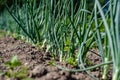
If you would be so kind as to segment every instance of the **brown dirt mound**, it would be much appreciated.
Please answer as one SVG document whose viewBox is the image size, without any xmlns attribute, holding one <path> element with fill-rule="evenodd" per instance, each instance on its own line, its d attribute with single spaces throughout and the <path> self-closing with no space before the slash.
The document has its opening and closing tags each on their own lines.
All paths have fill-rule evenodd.
<svg viewBox="0 0 120 80">
<path fill-rule="evenodd" d="M 4 71 L 8 70 L 8 68 L 4 66 L 4 63 L 10 60 L 13 55 L 17 55 L 20 60 L 24 66 L 27 66 L 29 70 L 28 77 L 29 77 L 36 80 L 95 80 L 89 76 L 89 75 L 84 72 L 79 72 L 81 73 L 77 72 L 75 73 L 64 71 L 63 71 L 54 66 L 53 66 L 49 63 L 52 61 L 52 57 L 50 53 L 47 53 L 43 50 L 39 50 L 34 46 L 33 46 L 30 44 L 20 40 L 18 40 L 12 37 L 8 37 L 8 36 L 0 39 L 0 69 L 1 70 L 4 72 Z M 101 62 L 101 61 L 100 57 L 94 54 L 93 54 L 89 56 L 90 60 L 96 62 L 93 64 L 97 64 Z M 97 69 L 92 71 L 91 70 L 91 74 L 95 75 L 97 77 L 101 80 L 101 70 L 99 70 L 100 68 Z M 23 80 L 21 79 L 9 79 L 3 75 L 3 76 L 0 77 L 0 80 Z M 65 67 L 66 65 L 67 64 L 63 62 L 59 64 L 63 64 Z"/>
</svg>

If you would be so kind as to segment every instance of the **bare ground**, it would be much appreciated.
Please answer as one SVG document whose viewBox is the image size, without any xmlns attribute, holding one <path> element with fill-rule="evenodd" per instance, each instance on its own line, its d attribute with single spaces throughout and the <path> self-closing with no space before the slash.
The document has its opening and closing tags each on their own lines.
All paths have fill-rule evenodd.
<svg viewBox="0 0 120 80">
<path fill-rule="evenodd" d="M 23 66 L 29 67 L 28 68 L 28 74 L 27 74 L 29 78 L 32 78 L 34 80 L 94 80 L 94 79 L 90 77 L 87 73 L 83 72 L 76 72 L 74 73 L 61 70 L 56 67 L 51 65 L 50 63 L 53 59 L 50 53 L 47 52 L 47 53 L 43 50 L 39 50 L 34 46 L 33 46 L 30 44 L 20 40 L 18 40 L 10 36 L 5 37 L 1 38 L 0 39 L 0 70 L 4 72 L 8 71 L 10 69 L 3 64 L 10 60 L 13 55 L 17 55 L 20 61 L 22 62 Z M 94 55 L 93 53 L 88 56 L 89 60 L 91 60 L 92 64 L 91 65 L 87 65 L 89 66 L 101 63 L 101 60 L 99 56 L 95 54 Z M 98 80 L 102 80 L 101 77 L 102 77 L 101 68 L 97 68 L 92 70 L 91 69 L 90 73 L 97 77 L 98 78 L 100 79 Z M 7 77 L 4 75 L 3 74 L 0 78 L 0 80 L 22 80 L 22 78 L 18 78 L 12 79 L 11 77 L 11 79 Z M 58 63 L 64 66 L 68 67 L 68 66 L 68 64 L 64 62 L 60 62 L 62 63 Z M 111 71 L 108 75 L 109 79 L 110 80 L 111 80 Z M 75 67 L 76 66 L 69 66 L 71 68 Z M 97 52 L 96 49 L 95 51 Z M 18 69 L 19 71 L 19 68 Z"/>
</svg>

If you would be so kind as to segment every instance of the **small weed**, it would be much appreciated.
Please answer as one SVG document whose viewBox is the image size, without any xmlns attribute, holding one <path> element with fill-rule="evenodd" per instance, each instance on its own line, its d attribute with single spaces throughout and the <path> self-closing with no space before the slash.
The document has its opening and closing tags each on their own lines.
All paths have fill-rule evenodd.
<svg viewBox="0 0 120 80">
<path fill-rule="evenodd" d="M 76 62 L 75 58 L 71 57 L 67 59 L 66 62 L 71 65 L 76 66 L 77 64 L 77 60 Z"/>
<path fill-rule="evenodd" d="M 27 80 L 32 80 L 28 78 L 28 68 L 22 65 L 22 64 L 18 58 L 17 56 L 13 56 L 10 61 L 6 62 L 5 65 L 6 66 L 10 68 L 7 72 L 4 73 L 0 72 L 0 75 L 4 75 L 3 74 L 9 78 L 15 79 L 18 78 L 16 79 Z M 18 68 L 19 68 L 19 69 L 18 70 Z"/>
<path fill-rule="evenodd" d="M 55 65 L 55 61 L 53 60 L 48 63 L 53 66 Z"/>
</svg>

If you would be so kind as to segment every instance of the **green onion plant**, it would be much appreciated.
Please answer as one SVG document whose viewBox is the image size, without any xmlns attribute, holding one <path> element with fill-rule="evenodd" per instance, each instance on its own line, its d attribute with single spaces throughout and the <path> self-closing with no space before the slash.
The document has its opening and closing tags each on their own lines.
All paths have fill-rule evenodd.
<svg viewBox="0 0 120 80">
<path fill-rule="evenodd" d="M 110 55 L 111 53 L 113 64 L 113 76 L 112 80 L 119 80 L 120 78 L 119 74 L 120 76 L 120 65 L 119 58 L 120 54 L 119 49 L 119 42 L 120 44 L 119 38 L 120 40 L 119 36 L 120 38 L 119 34 L 120 35 L 119 31 L 120 29 L 119 30 L 120 24 L 119 26 L 120 22 L 119 18 L 120 14 L 120 5 L 119 7 L 120 3 L 120 0 L 110 0 L 110 10 L 109 14 L 110 18 L 109 16 L 110 20 L 110 25 L 108 24 L 107 19 L 106 19 L 104 14 L 101 8 L 101 6 L 98 0 L 96 0 L 96 4 L 97 6 L 103 21 L 105 27 L 106 35 L 107 33 L 108 43 L 108 47 L 110 47 L 110 52 L 106 55 Z M 106 57 L 109 59 L 109 56 Z"/>
<path fill-rule="evenodd" d="M 19 25 L 14 28 L 18 34 L 23 35 L 30 41 L 34 43 L 35 44 L 39 44 L 43 43 L 42 47 L 47 47 L 47 51 L 49 50 L 52 54 L 54 58 L 59 58 L 59 61 L 67 61 L 71 59 L 76 62 L 80 69 L 78 70 L 70 70 L 74 72 L 77 71 L 85 71 L 92 77 L 97 80 L 88 70 L 98 67 L 102 66 L 103 74 L 102 78 L 107 80 L 107 74 L 110 69 L 110 65 L 113 61 L 113 80 L 118 80 L 120 79 L 119 74 L 120 76 L 120 65 L 119 58 L 120 54 L 119 45 L 120 41 L 119 40 L 120 34 L 119 30 L 120 19 L 119 21 L 120 13 L 120 0 L 111 0 L 103 6 L 100 2 L 102 1 L 98 0 L 93 1 L 93 5 L 94 5 L 90 10 L 88 0 L 13 0 L 13 5 L 11 6 L 6 5 L 7 10 L 13 18 L 17 24 Z M 100 57 L 102 60 L 101 64 L 100 64 L 86 68 L 84 64 L 86 61 L 87 56 L 90 49 L 93 48 L 94 44 L 97 45 L 98 48 L 100 52 Z M 109 7 L 107 11 L 103 13 L 103 10 L 107 4 Z"/>
</svg>

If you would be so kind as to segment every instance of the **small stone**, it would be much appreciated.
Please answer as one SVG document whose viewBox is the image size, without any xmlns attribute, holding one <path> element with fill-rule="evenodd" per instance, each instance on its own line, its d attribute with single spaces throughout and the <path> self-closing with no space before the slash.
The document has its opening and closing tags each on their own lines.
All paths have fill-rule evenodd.
<svg viewBox="0 0 120 80">
<path fill-rule="evenodd" d="M 32 77 L 40 77 L 46 74 L 47 72 L 47 71 L 44 65 L 39 65 L 35 67 L 32 72 Z"/>
<path fill-rule="evenodd" d="M 47 66 L 47 71 L 50 72 L 58 71 L 58 68 L 57 68 L 53 66 Z"/>
<path fill-rule="evenodd" d="M 47 80 L 57 80 L 60 76 L 61 75 L 56 72 L 51 72 L 46 75 Z"/>
<path fill-rule="evenodd" d="M 83 73 L 78 73 L 78 75 L 74 75 L 73 73 L 72 77 L 78 80 L 84 79 L 85 77 Z"/>
</svg>

